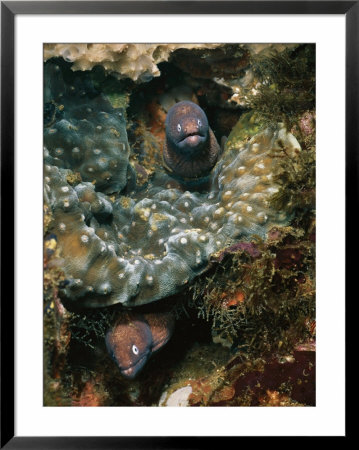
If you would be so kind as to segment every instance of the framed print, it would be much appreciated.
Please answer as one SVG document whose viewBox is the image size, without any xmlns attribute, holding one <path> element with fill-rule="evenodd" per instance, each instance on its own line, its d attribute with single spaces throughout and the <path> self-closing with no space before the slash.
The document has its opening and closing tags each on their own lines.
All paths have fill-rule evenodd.
<svg viewBox="0 0 359 450">
<path fill-rule="evenodd" d="M 201 446 L 216 437 L 266 436 L 345 436 L 345 269 L 348 258 L 343 240 L 355 224 L 346 218 L 345 204 L 357 190 L 358 52 L 358 2 L 120 2 L 2 2 L 2 102 L 1 245 L 2 250 L 1 341 L 1 445 L 7 448 L 91 448 Z"/>
</svg>

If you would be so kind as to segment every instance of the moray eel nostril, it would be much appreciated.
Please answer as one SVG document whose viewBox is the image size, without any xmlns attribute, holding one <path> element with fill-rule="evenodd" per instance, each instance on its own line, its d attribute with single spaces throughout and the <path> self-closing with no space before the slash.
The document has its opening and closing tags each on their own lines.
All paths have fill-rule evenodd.
<svg viewBox="0 0 359 450">
<path fill-rule="evenodd" d="M 165 124 L 166 128 L 166 139 L 163 150 L 163 159 L 165 168 L 174 177 L 184 181 L 189 180 L 200 179 L 208 175 L 216 163 L 220 155 L 221 151 L 220 147 L 210 127 L 205 113 L 199 106 L 192 102 L 188 101 L 183 101 L 174 105 L 168 112 Z"/>
</svg>

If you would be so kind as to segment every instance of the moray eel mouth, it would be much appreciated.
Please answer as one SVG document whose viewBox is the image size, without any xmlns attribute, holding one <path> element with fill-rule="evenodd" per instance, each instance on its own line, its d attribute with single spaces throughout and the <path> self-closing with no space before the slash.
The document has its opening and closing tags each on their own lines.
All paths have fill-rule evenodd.
<svg viewBox="0 0 359 450">
<path fill-rule="evenodd" d="M 129 379 L 134 379 L 144 366 L 146 363 L 149 357 L 149 352 L 146 352 L 142 357 L 133 364 L 125 368 L 121 367 L 120 366 L 120 371 L 123 376 Z"/>
<path fill-rule="evenodd" d="M 190 133 L 187 135 L 177 143 L 177 145 L 182 151 L 186 152 L 186 150 L 190 152 L 199 148 L 202 148 L 202 145 L 205 144 L 206 140 L 206 136 L 202 134 L 198 133 Z"/>
</svg>

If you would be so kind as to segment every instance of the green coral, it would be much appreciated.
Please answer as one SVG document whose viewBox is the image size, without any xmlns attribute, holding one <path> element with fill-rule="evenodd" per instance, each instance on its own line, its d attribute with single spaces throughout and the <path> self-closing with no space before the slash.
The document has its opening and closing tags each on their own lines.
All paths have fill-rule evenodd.
<svg viewBox="0 0 359 450">
<path fill-rule="evenodd" d="M 260 121 L 257 112 L 250 111 L 243 114 L 238 121 L 231 131 L 226 142 L 226 148 L 230 149 L 234 148 L 238 148 L 239 144 L 247 141 L 253 136 L 259 133 L 263 129 L 263 125 Z"/>
</svg>

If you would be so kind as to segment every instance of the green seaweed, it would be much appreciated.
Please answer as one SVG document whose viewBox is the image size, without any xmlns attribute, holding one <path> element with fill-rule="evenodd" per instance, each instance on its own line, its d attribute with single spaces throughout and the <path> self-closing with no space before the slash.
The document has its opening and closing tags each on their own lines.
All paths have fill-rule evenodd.
<svg viewBox="0 0 359 450">
<path fill-rule="evenodd" d="M 280 188 L 278 192 L 271 197 L 271 206 L 277 210 L 288 210 L 288 208 L 295 208 L 298 216 L 299 212 L 310 215 L 314 212 L 315 206 L 315 186 L 316 182 L 315 175 L 316 171 L 315 164 L 315 148 L 301 151 L 295 158 L 288 157 L 282 160 L 278 171 L 275 175 L 275 181 L 279 184 Z"/>
<path fill-rule="evenodd" d="M 248 93 L 248 107 L 259 115 L 261 121 L 266 125 L 273 125 L 276 121 L 280 120 L 285 123 L 287 129 L 291 129 L 296 123 L 299 115 L 308 110 L 313 110 L 315 106 L 315 44 L 300 45 L 296 50 L 288 49 L 280 53 L 274 53 L 264 56 L 261 55 L 253 57 L 252 64 L 253 69 L 261 82 L 255 93 Z"/>
<path fill-rule="evenodd" d="M 220 262 L 215 262 L 211 270 L 197 280 L 190 289 L 192 294 L 190 305 L 198 309 L 198 315 L 211 323 L 213 332 L 217 340 L 239 348 L 244 357 L 256 357 L 267 352 L 279 351 L 284 352 L 291 351 L 294 345 L 311 337 L 307 324 L 315 318 L 315 149 L 315 126 L 309 135 L 304 135 L 298 126 L 296 134 L 303 147 L 300 153 L 293 157 L 284 150 L 271 156 L 280 160 L 274 177 L 279 186 L 278 192 L 272 196 L 270 203 L 273 209 L 286 212 L 293 217 L 291 226 L 273 228 L 265 241 L 259 238 L 253 239 L 249 246 L 253 253 L 237 248 L 231 249 L 220 256 Z M 242 117 L 230 136 L 228 145 L 239 149 L 243 142 L 251 137 L 253 126 L 260 126 L 259 115 L 255 112 L 250 112 Z M 297 124 L 300 116 L 297 112 Z"/>
<path fill-rule="evenodd" d="M 224 257 L 222 261 L 203 277 L 199 279 L 191 286 L 192 296 L 191 305 L 198 309 L 198 315 L 211 322 L 214 332 L 226 340 L 240 348 L 243 353 L 257 356 L 270 351 L 290 351 L 295 344 L 311 337 L 306 323 L 315 316 L 314 273 L 314 252 L 313 243 L 307 238 L 299 238 L 300 233 L 289 227 L 281 229 L 277 228 L 274 232 L 281 233 L 280 241 L 266 242 L 259 240 L 252 245 L 260 252 L 260 257 L 254 257 L 242 250 L 235 250 Z"/>
<path fill-rule="evenodd" d="M 72 339 L 89 348 L 94 349 L 100 340 L 104 341 L 106 333 L 110 327 L 115 316 L 114 308 L 108 308 L 106 309 L 102 309 L 98 311 L 87 310 L 84 312 L 79 313 L 75 312 L 72 315 L 71 321 L 69 325 Z"/>
</svg>

